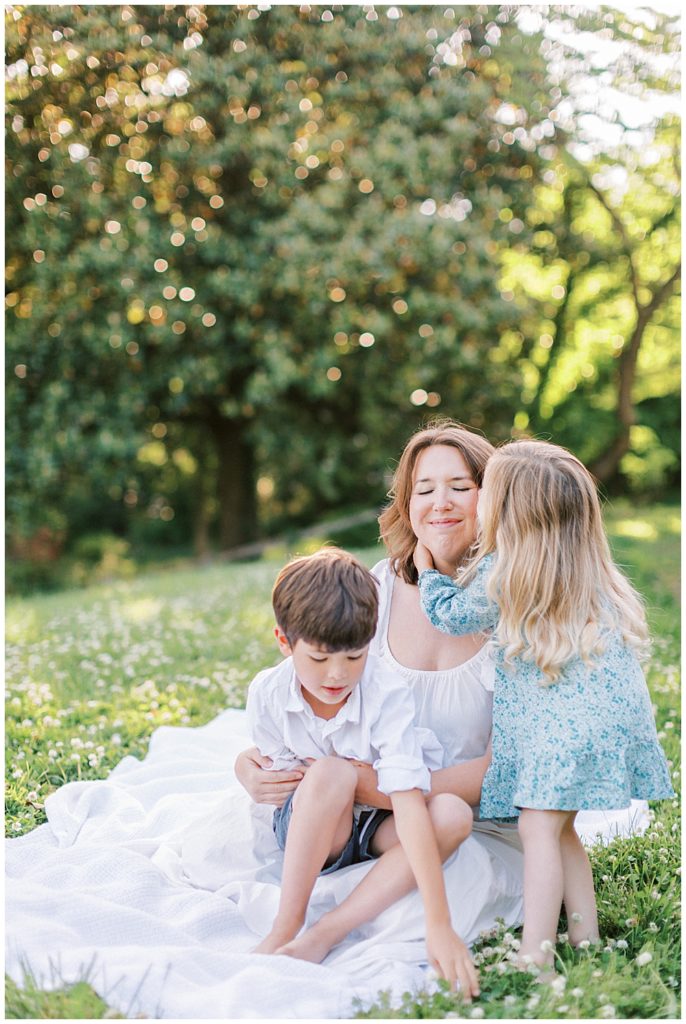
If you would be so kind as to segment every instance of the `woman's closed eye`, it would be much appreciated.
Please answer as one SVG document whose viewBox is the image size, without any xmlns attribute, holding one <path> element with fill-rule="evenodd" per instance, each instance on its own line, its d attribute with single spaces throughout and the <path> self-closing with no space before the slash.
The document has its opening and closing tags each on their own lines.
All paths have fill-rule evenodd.
<svg viewBox="0 0 686 1024">
<path fill-rule="evenodd" d="M 453 492 L 462 493 L 470 491 L 474 488 L 472 487 L 460 487 L 454 486 L 450 488 Z M 424 496 L 433 493 L 433 488 L 428 489 L 415 491 L 415 494 L 419 496 Z"/>
</svg>

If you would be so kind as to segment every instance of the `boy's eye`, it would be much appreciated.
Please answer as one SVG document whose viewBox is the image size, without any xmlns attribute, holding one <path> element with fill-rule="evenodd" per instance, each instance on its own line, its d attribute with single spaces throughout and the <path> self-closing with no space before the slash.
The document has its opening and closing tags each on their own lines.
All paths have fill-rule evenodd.
<svg viewBox="0 0 686 1024">
<path fill-rule="evenodd" d="M 321 663 L 325 662 L 327 660 L 326 656 L 322 657 L 317 657 L 313 655 L 309 655 L 310 659 L 314 661 L 314 662 Z"/>
<path fill-rule="evenodd" d="M 360 659 L 363 655 L 360 653 L 361 654 L 348 655 L 348 660 L 355 661 Z"/>
</svg>

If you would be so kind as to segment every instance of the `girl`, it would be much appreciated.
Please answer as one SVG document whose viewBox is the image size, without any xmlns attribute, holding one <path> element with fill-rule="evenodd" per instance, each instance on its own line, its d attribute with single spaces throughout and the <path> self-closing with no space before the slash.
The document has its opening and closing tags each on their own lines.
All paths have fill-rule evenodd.
<svg viewBox="0 0 686 1024">
<path fill-rule="evenodd" d="M 496 662 L 492 763 L 484 779 L 480 809 L 481 817 L 518 817 L 524 851 L 524 925 L 519 961 L 550 968 L 561 905 L 565 903 L 571 944 L 599 939 L 591 866 L 573 826 L 578 810 L 628 806 L 631 798 L 660 799 L 673 796 L 668 767 L 657 738 L 648 691 L 637 657 L 647 646 L 647 629 L 641 599 L 612 562 L 593 479 L 578 459 L 562 448 L 542 441 L 516 441 L 504 445 L 488 460 L 477 510 L 481 529 L 473 559 L 454 581 L 435 570 L 428 549 L 418 542 L 415 553 L 422 607 L 434 626 L 452 635 L 492 628 Z"/>
</svg>

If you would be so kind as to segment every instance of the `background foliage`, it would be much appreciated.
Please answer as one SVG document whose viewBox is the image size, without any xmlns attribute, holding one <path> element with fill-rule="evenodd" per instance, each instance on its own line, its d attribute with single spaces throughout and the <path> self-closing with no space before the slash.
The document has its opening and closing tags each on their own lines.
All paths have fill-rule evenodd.
<svg viewBox="0 0 686 1024">
<path fill-rule="evenodd" d="M 210 5 L 10 6 L 7 10 L 7 511 L 11 586 L 49 582 L 59 555 L 63 583 L 134 572 L 140 550 L 226 549 L 336 510 L 378 506 L 387 487 L 385 468 L 421 421 L 437 414 L 452 415 L 500 440 L 521 432 L 543 433 L 575 450 L 610 488 L 654 496 L 674 487 L 678 462 L 679 195 L 678 48 L 676 17 L 553 5 L 536 13 L 505 5 L 443 7 Z"/>
</svg>

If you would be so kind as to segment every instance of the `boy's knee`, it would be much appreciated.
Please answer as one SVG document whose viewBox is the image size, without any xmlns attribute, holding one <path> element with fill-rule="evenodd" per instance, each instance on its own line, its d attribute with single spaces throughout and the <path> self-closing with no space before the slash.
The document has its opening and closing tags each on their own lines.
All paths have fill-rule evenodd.
<svg viewBox="0 0 686 1024">
<path fill-rule="evenodd" d="M 469 836 L 472 830 L 473 822 L 473 814 L 471 808 L 459 797 L 453 794 L 444 793 L 432 797 L 429 802 L 429 813 L 438 838 L 451 844 L 457 845 Z"/>
<path fill-rule="evenodd" d="M 314 788 L 329 791 L 336 793 L 354 791 L 357 780 L 357 774 L 353 765 L 343 758 L 335 757 L 325 757 L 316 760 L 307 770 L 299 789 L 306 783 L 308 789 Z"/>
</svg>

